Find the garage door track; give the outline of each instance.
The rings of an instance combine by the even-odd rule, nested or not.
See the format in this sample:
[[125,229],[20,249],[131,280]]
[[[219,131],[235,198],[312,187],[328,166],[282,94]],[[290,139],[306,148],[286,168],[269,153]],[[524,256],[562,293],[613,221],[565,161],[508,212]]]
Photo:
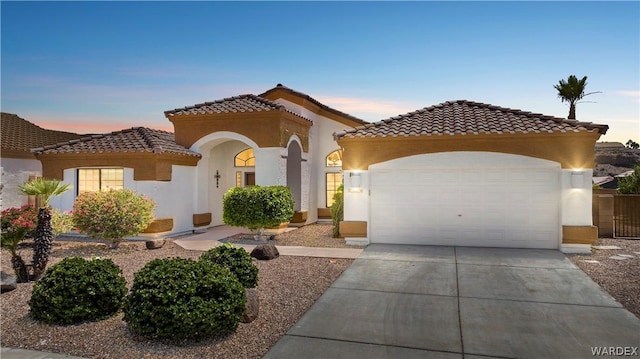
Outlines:
[[630,352],[640,346],[640,320],[626,310],[558,251],[552,250],[428,246],[383,245],[370,245],[269,352],[265,358],[483,358],[488,357],[513,358],[572,358],[593,357],[594,351],[621,347]]

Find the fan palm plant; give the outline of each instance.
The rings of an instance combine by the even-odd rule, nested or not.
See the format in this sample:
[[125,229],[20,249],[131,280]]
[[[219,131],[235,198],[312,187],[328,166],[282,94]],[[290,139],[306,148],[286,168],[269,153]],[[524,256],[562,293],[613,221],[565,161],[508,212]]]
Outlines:
[[562,79],[554,87],[558,92],[558,96],[562,102],[568,102],[570,107],[568,119],[576,120],[576,104],[586,96],[594,94],[599,92],[585,93],[587,82],[587,76],[585,76],[580,80],[574,75],[570,75],[567,80]]
[[34,240],[33,267],[33,274],[36,280],[43,274],[47,264],[54,237],[51,222],[51,216],[49,200],[53,197],[59,195],[70,189],[71,185],[62,183],[61,181],[56,179],[37,178],[24,183],[24,184],[18,187],[21,192],[27,195],[35,195],[40,201],[41,205],[38,212],[38,218]]

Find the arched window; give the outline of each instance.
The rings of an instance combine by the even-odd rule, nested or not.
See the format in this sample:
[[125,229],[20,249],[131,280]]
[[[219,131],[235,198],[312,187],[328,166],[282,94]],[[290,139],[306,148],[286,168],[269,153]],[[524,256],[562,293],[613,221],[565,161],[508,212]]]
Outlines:
[[326,158],[326,166],[329,167],[342,167],[342,150],[340,149],[330,153]]
[[254,167],[255,165],[255,159],[254,152],[252,148],[249,148],[242,151],[235,156],[234,161],[234,166],[237,167]]

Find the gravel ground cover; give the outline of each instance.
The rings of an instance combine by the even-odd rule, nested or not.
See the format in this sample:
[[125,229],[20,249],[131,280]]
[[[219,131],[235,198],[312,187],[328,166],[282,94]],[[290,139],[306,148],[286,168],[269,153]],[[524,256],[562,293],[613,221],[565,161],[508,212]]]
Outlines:
[[[592,254],[583,255],[581,254],[568,255],[569,259],[581,269],[628,310],[640,318],[640,240],[628,239],[623,239],[599,238],[593,246],[616,246],[622,249],[592,249]],[[615,256],[619,259],[611,258]]]
[[276,235],[273,240],[269,240],[263,239],[255,240],[253,234],[241,234],[228,238],[220,240],[220,242],[225,242],[247,244],[258,244],[267,243],[279,246],[298,246],[313,247],[336,248],[363,248],[358,246],[350,246],[346,244],[343,238],[332,238],[332,230],[333,226],[329,224],[313,224],[300,227],[294,230],[286,232]]
[[[275,260],[257,262],[260,272],[258,290],[260,301],[260,315],[256,322],[241,324],[236,332],[226,337],[199,342],[167,343],[149,341],[133,337],[127,330],[121,314],[104,321],[70,326],[50,326],[30,320],[28,304],[33,283],[20,284],[17,290],[1,294],[0,299],[0,333],[2,346],[56,352],[91,358],[260,358],[302,315],[313,303],[350,264],[353,260],[282,256]],[[568,255],[569,259],[601,286],[626,308],[640,318],[640,240],[610,239],[599,239],[594,245],[614,245],[622,248],[618,250],[593,250],[591,255]],[[99,242],[60,239],[55,242],[50,265],[65,257],[78,255],[89,259],[93,256],[110,257],[122,268],[129,287],[133,280],[133,274],[149,261],[156,258],[181,257],[197,259],[202,252],[185,250],[169,241],[162,249],[146,250],[143,242],[124,242],[119,250],[111,250]],[[320,247],[347,247],[342,239],[332,239],[330,225],[310,225],[276,236],[276,245],[296,245]],[[11,273],[10,255],[2,250],[0,267],[3,271]],[[22,249],[23,258],[31,258],[30,248]],[[621,260],[609,258],[620,254],[634,257]]]
[[[67,326],[59,326],[40,324],[30,318],[28,305],[33,283],[19,284],[18,289],[0,295],[0,311],[1,345],[5,347],[22,348],[67,354],[90,358],[261,358],[286,332],[349,265],[353,260],[340,259],[281,256],[275,260],[255,262],[259,269],[259,283],[257,288],[260,304],[259,318],[251,323],[241,323],[236,332],[226,337],[199,342],[163,343],[136,338],[127,331],[122,313],[103,321]],[[185,250],[169,241],[161,249],[147,250],[143,242],[123,243],[120,249],[110,251],[103,243],[56,240],[49,266],[58,262],[64,257],[77,255],[89,258],[93,256],[109,257],[121,268],[130,288],[133,281],[133,274],[154,258],[181,257],[197,259],[202,252]],[[6,251],[2,251],[0,267],[5,272],[12,273],[10,256]],[[21,250],[23,258],[31,258],[31,250],[27,248]]]

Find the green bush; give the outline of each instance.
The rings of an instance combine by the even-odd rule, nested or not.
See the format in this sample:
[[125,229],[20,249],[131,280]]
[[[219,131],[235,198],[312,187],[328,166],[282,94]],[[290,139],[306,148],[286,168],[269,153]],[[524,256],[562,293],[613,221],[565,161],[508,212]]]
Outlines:
[[618,192],[622,194],[640,194],[640,164],[635,164],[633,172],[630,176],[624,177],[618,177]]
[[245,288],[252,288],[256,286],[258,282],[258,269],[254,264],[250,255],[244,248],[232,246],[229,242],[211,249],[203,253],[200,258],[200,261],[207,261],[229,269],[237,278]]
[[181,258],[166,258],[151,261],[135,274],[132,289],[125,301],[124,310],[124,319],[132,333],[151,338],[180,340],[185,339],[198,339],[231,333],[236,329],[245,311],[246,300],[244,288],[229,270],[206,261],[197,261]]
[[290,220],[294,213],[294,200],[290,188],[283,186],[271,186],[267,187],[255,186],[250,186],[245,188],[233,187],[224,195],[223,202],[223,222],[231,226],[246,227],[252,230],[263,228],[273,227]]
[[79,231],[92,237],[107,241],[114,249],[125,237],[136,235],[146,229],[152,221],[155,204],[152,200],[142,195],[139,195],[132,191],[124,189],[125,190],[112,190],[104,192],[86,192],[79,195],[74,203],[73,214],[73,223]]
[[332,234],[334,238],[340,237],[339,228],[339,223],[344,220],[344,198],[343,185],[340,185],[337,190],[333,196],[333,202],[330,208],[331,212],[333,228]]
[[65,258],[65,259],[49,268],[40,280],[35,283],[29,303],[32,317],[37,320],[51,324],[72,324],[87,321],[95,321],[107,318],[117,313],[122,306],[127,291],[126,282],[119,267],[110,259],[95,259],[89,260],[79,257]]

